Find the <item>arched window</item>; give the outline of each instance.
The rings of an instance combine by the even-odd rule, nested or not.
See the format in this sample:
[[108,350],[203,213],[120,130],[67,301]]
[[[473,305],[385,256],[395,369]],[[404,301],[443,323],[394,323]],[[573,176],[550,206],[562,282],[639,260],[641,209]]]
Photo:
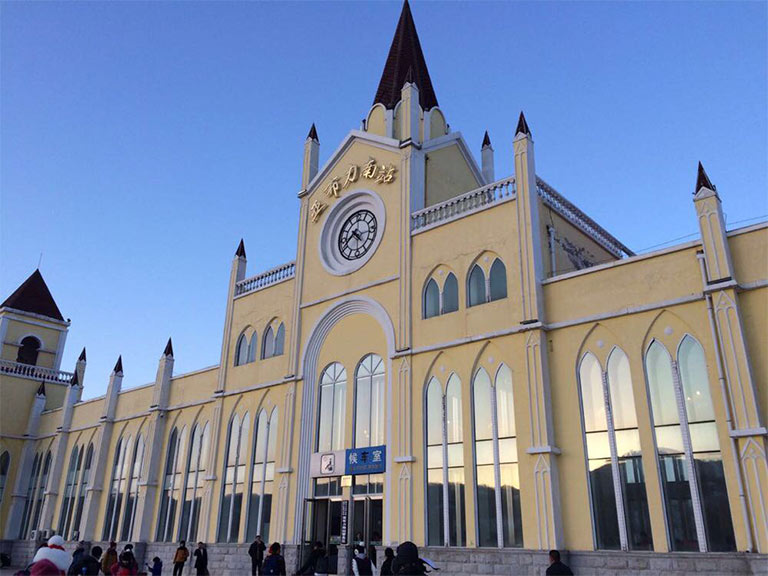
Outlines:
[[183,503],[180,530],[180,538],[193,543],[197,538],[200,510],[205,480],[205,468],[208,457],[209,445],[209,426],[207,422],[203,428],[200,424],[195,425],[191,438],[192,438],[187,467],[186,482],[184,488]]
[[253,362],[256,360],[258,349],[258,336],[255,330],[253,334],[252,334],[250,342],[248,346],[248,362]]
[[279,356],[284,353],[285,337],[285,328],[283,323],[280,323],[276,333],[275,342],[275,350],[274,355]]
[[63,494],[61,511],[59,516],[58,533],[66,539],[70,539],[70,527],[71,523],[76,491],[76,487],[83,458],[84,450],[75,445],[71,453],[67,474],[65,478],[65,486]]
[[430,381],[427,392],[427,465],[428,519],[427,536],[429,545],[439,545],[464,546],[466,533],[463,446],[463,426],[461,402],[461,381],[455,373],[449,377],[444,398],[439,382],[434,378]]
[[259,414],[256,425],[256,435],[253,447],[253,458],[252,481],[249,508],[247,540],[252,541],[259,533],[265,542],[269,542],[269,531],[271,523],[271,513],[275,466],[275,451],[277,434],[278,416],[278,408],[273,408],[270,417],[263,409]]
[[116,447],[114,461],[112,476],[103,532],[102,540],[116,540],[118,532],[118,525],[120,517],[120,512],[123,502],[123,492],[127,479],[129,473],[127,459],[130,452],[132,441],[130,435],[127,440],[120,438]]
[[80,527],[85,498],[86,490],[90,480],[90,473],[93,457],[93,444],[89,443],[88,448],[86,452],[82,475],[81,475],[77,497],[73,526],[73,531],[77,531],[80,532]]
[[275,343],[274,332],[272,326],[269,326],[265,332],[262,345],[262,359],[271,358],[274,354],[274,349]]
[[704,354],[699,344],[689,336],[685,336],[678,350],[678,362],[674,362],[665,347],[655,339],[649,346],[645,360],[656,442],[667,514],[667,524],[672,550],[726,551],[736,550],[721,457],[712,408]]
[[23,539],[27,538],[29,527],[35,500],[35,496],[39,481],[39,477],[42,459],[42,454],[35,454],[28,485],[21,525],[18,538]]
[[8,451],[3,451],[0,455],[0,504],[2,504],[4,494],[10,467],[10,455]]
[[52,459],[50,450],[48,450],[45,457],[40,478],[40,481],[36,496],[35,508],[32,523],[32,529],[38,530],[40,517],[42,510],[50,469]]
[[130,468],[130,474],[126,488],[127,497],[123,517],[121,533],[121,540],[125,541],[129,541],[133,539],[133,533],[138,495],[139,485],[142,473],[144,457],[145,443],[143,436],[139,436],[133,454],[132,464]]
[[469,307],[478,305],[487,302],[485,275],[479,264],[474,264],[470,273],[468,283],[467,304]]
[[491,267],[489,277],[490,288],[489,292],[490,296],[489,300],[493,301],[505,298],[507,297],[507,287],[506,270],[505,266],[501,260],[497,257],[494,261]]
[[456,276],[452,273],[449,273],[444,283],[442,298],[442,314],[458,311],[458,284]]
[[247,439],[249,431],[249,414],[247,411],[242,419],[235,413],[230,424],[224,475],[224,481],[222,503],[220,509],[220,517],[217,541],[222,542],[237,542],[239,537],[247,452]]
[[235,360],[234,365],[236,366],[245,365],[248,361],[248,341],[247,337],[244,333],[239,336],[237,342],[235,354]]
[[41,347],[41,341],[32,336],[28,336],[22,339],[18,352],[16,362],[29,365],[36,365],[39,351]]
[[[380,356],[373,354],[369,354],[362,359],[357,368],[355,381],[354,448],[377,446],[385,444],[384,419],[384,387],[385,373],[384,362]],[[378,474],[354,476],[353,494],[378,493],[383,493],[383,475]]]
[[166,456],[165,474],[163,484],[163,490],[158,523],[157,541],[172,542],[175,538],[174,527],[181,496],[181,492],[184,460],[182,455],[185,451],[187,428],[183,428],[180,433],[175,426],[171,433]]
[[[494,385],[485,369],[480,368],[475,375],[473,386],[478,522],[478,542],[480,546],[506,547],[522,545],[522,524],[520,502],[520,490],[511,371],[503,363],[497,371]],[[501,523],[498,522],[497,510],[501,510]]]
[[434,279],[430,279],[427,284],[424,293],[423,316],[426,319],[433,317],[438,316],[440,312],[439,293],[438,283]]
[[621,349],[615,348],[608,357],[607,371],[603,370],[597,358],[591,352],[584,355],[579,366],[580,399],[582,408],[595,540],[597,549],[652,550],[650,522],[639,438],[628,358]]
[[346,395],[346,369],[338,362],[329,365],[323,372],[320,379],[319,421],[317,451],[325,451],[340,450],[344,448],[344,430]]

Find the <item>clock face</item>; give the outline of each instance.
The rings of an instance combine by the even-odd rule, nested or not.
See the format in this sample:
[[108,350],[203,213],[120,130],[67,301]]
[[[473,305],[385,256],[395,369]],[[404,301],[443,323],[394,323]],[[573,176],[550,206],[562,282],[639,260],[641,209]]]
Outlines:
[[356,260],[364,256],[370,249],[376,239],[377,229],[377,221],[375,216],[371,211],[363,209],[352,214],[344,223],[339,233],[338,242],[339,251],[344,258],[349,261]]

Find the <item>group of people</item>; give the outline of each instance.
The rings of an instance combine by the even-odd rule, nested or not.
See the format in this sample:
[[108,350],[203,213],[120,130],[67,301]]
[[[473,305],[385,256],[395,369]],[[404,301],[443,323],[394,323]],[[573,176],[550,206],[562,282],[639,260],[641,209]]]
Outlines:
[[[56,535],[37,550],[32,562],[27,569],[19,572],[17,576],[113,576],[137,576],[139,567],[134,554],[132,544],[126,544],[118,555],[116,542],[111,542],[105,553],[98,545],[86,551],[86,542],[79,542],[71,557],[65,550],[63,537]],[[378,567],[376,548],[371,545],[367,551],[363,546],[355,546],[350,568],[355,576],[420,576],[437,569],[430,560],[420,558],[417,545],[407,540],[399,545],[396,553],[389,547],[385,549],[383,563]],[[253,576],[287,576],[286,567],[279,543],[275,542],[268,547],[258,535],[249,548]],[[327,551],[319,540],[314,545],[306,561],[298,571],[298,575],[325,576],[337,573],[338,549],[332,544]],[[194,552],[194,566],[197,576],[209,576],[207,551],[204,543],[199,542]],[[562,561],[559,551],[552,549],[549,553],[550,564],[546,571],[547,576],[574,574]],[[181,541],[173,557],[173,576],[183,576],[184,567],[190,556],[185,541]],[[154,557],[151,565],[146,565],[151,576],[162,576],[163,563],[159,557]]]

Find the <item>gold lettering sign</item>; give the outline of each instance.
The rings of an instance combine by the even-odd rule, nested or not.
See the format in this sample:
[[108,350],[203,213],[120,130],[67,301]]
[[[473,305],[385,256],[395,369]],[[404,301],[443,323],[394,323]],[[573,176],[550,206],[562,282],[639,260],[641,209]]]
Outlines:
[[[362,167],[356,164],[350,164],[343,178],[339,176],[333,177],[331,181],[322,192],[327,198],[339,198],[342,191],[362,178],[382,184],[388,184],[394,182],[397,169],[393,164],[386,165],[382,164],[378,164],[375,158],[371,157]],[[312,205],[310,209],[310,215],[313,222],[317,222],[327,205],[316,200]]]

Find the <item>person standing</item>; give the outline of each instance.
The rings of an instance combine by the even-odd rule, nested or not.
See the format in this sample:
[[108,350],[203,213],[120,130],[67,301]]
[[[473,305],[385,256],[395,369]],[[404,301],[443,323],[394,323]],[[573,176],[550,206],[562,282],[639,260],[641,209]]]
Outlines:
[[550,564],[546,571],[546,576],[573,576],[573,573],[569,567],[561,561],[561,556],[559,550],[550,550],[549,555],[549,560]]
[[380,572],[380,576],[393,576],[392,565],[395,557],[393,549],[389,547],[387,547],[384,552],[385,559],[382,564]]
[[189,551],[186,546],[186,542],[182,539],[179,546],[176,550],[173,560],[174,567],[173,570],[173,576],[182,576],[185,563],[189,557]]
[[57,576],[65,574],[70,564],[70,555],[64,550],[64,541],[62,537],[58,535],[54,535],[47,541],[47,545],[41,546],[37,551],[29,568],[29,573],[33,576]]
[[155,556],[152,561],[152,565],[147,564],[147,568],[148,568],[152,576],[162,576],[162,569],[163,563],[159,557]]
[[264,554],[266,547],[260,535],[257,535],[254,541],[249,548],[248,553],[251,559],[251,576],[259,576],[261,573],[262,564],[264,559]]
[[198,541],[197,548],[194,552],[194,566],[197,576],[208,576],[208,560],[207,551],[204,543]]
[[102,554],[102,549],[98,545],[91,548],[90,554],[85,554],[81,555],[79,560],[73,564],[70,568],[72,574],[79,576],[83,575],[88,576],[99,576],[101,569],[100,559]]
[[354,576],[374,576],[372,561],[367,557],[363,546],[356,546],[354,556],[352,560],[352,569]]
[[262,572],[263,576],[286,576],[286,568],[284,559],[280,553],[281,549],[279,543],[275,542],[270,545],[268,551],[268,555],[265,560],[263,565]]
[[110,576],[111,572],[112,566],[117,563],[118,559],[118,555],[116,547],[117,546],[116,542],[112,541],[109,543],[109,547],[105,553],[101,561],[102,571],[105,576]]

